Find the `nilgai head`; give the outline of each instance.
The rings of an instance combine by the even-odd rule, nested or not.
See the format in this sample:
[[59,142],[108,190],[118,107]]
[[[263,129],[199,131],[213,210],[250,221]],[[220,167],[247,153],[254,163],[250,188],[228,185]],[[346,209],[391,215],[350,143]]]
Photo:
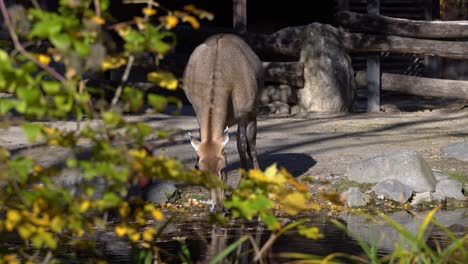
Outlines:
[[229,140],[228,128],[227,126],[223,134],[223,138],[210,140],[205,142],[201,142],[194,137],[189,133],[191,144],[197,153],[198,154],[197,165],[198,169],[205,171],[208,171],[220,176],[224,181],[227,177],[227,173],[226,170],[227,162],[225,154],[224,149]]

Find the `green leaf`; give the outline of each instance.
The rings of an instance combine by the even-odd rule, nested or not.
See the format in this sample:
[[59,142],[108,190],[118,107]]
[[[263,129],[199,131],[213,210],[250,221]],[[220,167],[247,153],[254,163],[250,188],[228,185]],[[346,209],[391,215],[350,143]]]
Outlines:
[[10,167],[12,171],[12,176],[16,178],[22,183],[26,182],[28,175],[31,170],[34,163],[32,159],[22,157],[18,157],[11,161],[10,162]]
[[100,0],[100,6],[101,12],[107,10],[109,8],[110,4],[110,0]]
[[280,228],[281,226],[280,222],[279,221],[274,215],[270,213],[265,213],[267,214],[262,214],[261,218],[260,218],[262,222],[266,224],[269,230],[276,230]]
[[16,92],[18,96],[19,99],[23,100],[29,104],[34,104],[38,102],[41,95],[41,91],[38,89],[18,88]]
[[0,112],[1,114],[5,114],[16,106],[17,102],[17,100],[11,99],[3,98],[1,99],[0,100]]
[[41,124],[29,123],[22,123],[21,126],[28,139],[28,140],[30,143],[34,143],[42,134],[42,126]]
[[145,137],[149,135],[152,131],[152,130],[151,126],[150,126],[145,123],[139,122],[135,124],[142,137]]
[[55,20],[49,20],[41,21],[35,24],[32,29],[28,36],[33,37],[46,38],[51,37],[58,34],[61,30],[62,29],[62,25],[61,23],[57,23],[57,19],[53,19]]
[[64,33],[62,34],[52,35],[50,38],[50,40],[54,46],[60,50],[65,51],[69,49],[71,45],[72,41],[69,35],[68,35]]
[[210,264],[215,264],[220,263],[232,252],[240,246],[243,245],[241,244],[247,240],[248,240],[248,236],[243,236],[235,242],[227,247],[212,259],[209,263]]
[[90,47],[88,42],[84,40],[82,41],[74,41],[73,44],[75,50],[78,54],[79,56],[84,57],[88,56],[88,55],[90,52]]
[[117,125],[121,120],[121,115],[117,113],[112,111],[108,111],[103,113],[103,121],[108,125]]
[[323,234],[320,233],[320,229],[319,228],[314,226],[312,227],[299,226],[298,229],[298,233],[303,236],[310,239],[316,240],[324,237]]
[[156,111],[161,112],[167,107],[167,99],[163,96],[154,94],[150,94],[149,96],[148,94],[148,102],[154,107]]
[[130,104],[130,107],[132,111],[135,111],[139,109],[143,104],[144,94],[143,92],[138,90],[131,87],[125,87],[123,93],[123,99]]
[[116,193],[112,192],[106,192],[104,195],[103,200],[106,204],[108,206],[117,206],[121,201],[121,199]]
[[57,109],[64,112],[64,114],[69,112],[72,109],[73,105],[73,101],[69,96],[65,95],[56,95],[58,96],[54,96],[54,102],[56,105]]
[[43,81],[42,84],[42,86],[45,92],[49,95],[53,95],[57,94],[60,91],[61,85],[59,82],[55,81]]

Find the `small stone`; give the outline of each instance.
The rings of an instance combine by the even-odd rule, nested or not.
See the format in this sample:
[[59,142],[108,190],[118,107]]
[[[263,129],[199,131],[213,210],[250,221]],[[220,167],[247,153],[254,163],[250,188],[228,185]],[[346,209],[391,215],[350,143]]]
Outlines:
[[452,158],[457,159],[463,161],[468,161],[468,142],[463,142],[459,143],[453,143],[448,145],[442,149],[442,153],[443,157],[448,158]]
[[289,114],[290,112],[290,106],[286,103],[281,102],[277,101],[272,103],[274,105],[276,109],[275,114]]
[[349,207],[360,207],[365,206],[368,202],[368,198],[370,197],[365,197],[365,195],[356,187],[351,187],[340,195],[340,200],[341,200]]
[[465,200],[465,197],[462,192],[462,184],[459,182],[455,180],[449,179],[440,181],[436,184],[436,188],[435,192],[431,194],[431,199],[433,200],[442,201],[446,199],[447,198],[453,198],[459,200]]
[[294,106],[291,106],[290,110],[290,114],[293,115],[295,115],[301,112],[301,108],[297,105],[292,105]]
[[389,179],[375,185],[372,190],[379,198],[383,198],[392,200],[404,203],[410,199],[413,193],[413,189],[406,185],[395,179]]
[[174,202],[180,195],[179,191],[176,186],[172,182],[166,181],[162,181],[158,182],[155,182],[148,186],[145,192],[146,199],[151,202],[157,204],[168,202]]
[[439,181],[443,180],[450,179],[450,175],[449,177],[448,175],[437,172],[435,172],[433,173],[436,180]]
[[422,193],[416,193],[413,198],[411,202],[411,205],[416,206],[414,205],[419,205],[419,204],[431,202],[431,192],[424,192]]

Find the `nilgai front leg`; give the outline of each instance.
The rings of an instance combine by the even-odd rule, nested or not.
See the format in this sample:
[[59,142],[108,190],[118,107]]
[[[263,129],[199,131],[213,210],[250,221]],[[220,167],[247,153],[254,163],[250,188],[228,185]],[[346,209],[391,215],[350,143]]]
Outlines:
[[[258,57],[242,39],[237,36],[229,34],[219,34],[209,38],[195,49],[190,58],[184,73],[184,82],[185,92],[195,111],[200,128],[200,142],[191,136],[191,143],[198,155],[198,166],[200,170],[206,170],[218,175],[225,181],[227,176],[226,169],[227,162],[223,151],[229,139],[226,128],[233,125],[238,124],[238,135],[237,144],[242,168],[247,169],[247,155],[251,158],[255,168],[259,168],[257,158],[255,142],[257,129],[256,124],[258,91],[263,87],[263,69],[262,64]],[[221,190],[212,190],[213,208],[218,208],[225,195]]]

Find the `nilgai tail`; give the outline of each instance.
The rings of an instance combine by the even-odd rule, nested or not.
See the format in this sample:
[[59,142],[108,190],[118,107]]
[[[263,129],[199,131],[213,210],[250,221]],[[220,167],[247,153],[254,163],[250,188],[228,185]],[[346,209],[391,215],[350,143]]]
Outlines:
[[[257,104],[258,92],[263,86],[263,69],[261,61],[246,43],[240,37],[229,34],[219,34],[209,38],[195,49],[190,58],[184,73],[184,82],[185,92],[195,111],[200,128],[200,141],[190,136],[192,145],[198,154],[198,165],[200,170],[205,170],[217,174],[226,182],[227,175],[226,168],[227,161],[223,150],[229,139],[227,127],[238,124],[238,131],[237,146],[242,168],[247,169],[247,154],[251,159],[255,168],[259,168],[256,149],[257,118]],[[225,194],[219,190],[212,190],[213,209],[218,210],[221,202]]]

